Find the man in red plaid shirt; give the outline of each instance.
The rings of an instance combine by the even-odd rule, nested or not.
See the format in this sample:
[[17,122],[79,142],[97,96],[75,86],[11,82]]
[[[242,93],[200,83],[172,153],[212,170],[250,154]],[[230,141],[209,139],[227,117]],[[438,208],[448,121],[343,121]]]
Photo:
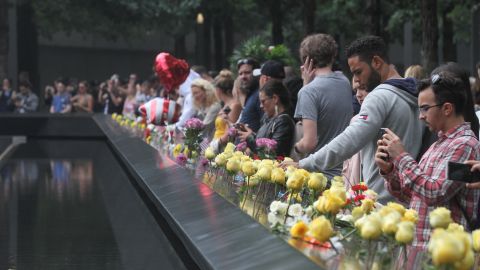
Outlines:
[[480,190],[467,189],[464,182],[452,181],[447,179],[447,165],[449,161],[462,163],[467,160],[480,160],[480,145],[469,124],[465,122],[463,114],[466,98],[462,87],[462,82],[449,73],[444,72],[434,75],[431,79],[420,81],[418,102],[420,113],[419,118],[424,121],[430,130],[438,133],[438,140],[432,144],[422,157],[419,163],[405,151],[399,137],[387,129],[382,139],[378,141],[378,148],[374,159],[385,178],[386,186],[390,193],[400,200],[407,203],[418,212],[419,218],[416,229],[416,236],[412,246],[422,248],[426,248],[431,232],[431,227],[429,223],[429,212],[442,205],[450,210],[454,221],[469,229],[476,221],[478,214],[478,203],[480,195]]

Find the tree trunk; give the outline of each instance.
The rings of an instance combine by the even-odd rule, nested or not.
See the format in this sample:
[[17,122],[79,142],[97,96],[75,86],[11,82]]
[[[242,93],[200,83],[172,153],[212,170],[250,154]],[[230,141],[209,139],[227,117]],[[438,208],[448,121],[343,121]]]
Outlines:
[[422,34],[422,63],[428,75],[438,64],[438,34],[437,11],[437,5],[436,0],[422,0],[421,5]]
[[217,17],[214,18],[213,27],[214,50],[214,54],[215,64],[214,68],[219,71],[224,65],[223,43],[222,32],[223,29],[222,24],[222,19],[217,16]]
[[186,57],[186,39],[185,35],[178,35],[174,37],[174,56],[178,58],[182,58],[182,59]]
[[[225,38],[225,54],[228,58],[232,55],[234,48],[234,23],[232,18],[233,16],[232,15],[226,17],[224,22]],[[228,63],[223,63],[226,64]]]
[[203,50],[203,57],[201,65],[205,66],[208,69],[206,70],[211,69],[211,39],[212,17],[211,13],[206,12],[204,22],[204,26],[203,39],[204,43]]
[[32,90],[37,94],[40,94],[38,66],[38,47],[37,30],[33,20],[34,16],[32,5],[31,1],[20,1],[18,7],[17,26],[18,24],[18,68],[20,73],[27,72],[29,79],[33,86]]
[[282,12],[281,2],[279,1],[270,1],[270,13],[272,21],[272,41],[274,45],[283,44],[284,40],[282,26],[283,19]]
[[379,0],[368,0],[367,3],[366,10],[369,17],[368,25],[367,30],[369,34],[378,36],[382,36],[382,18],[380,2]]
[[7,62],[8,56],[9,31],[8,26],[8,0],[0,0],[0,78],[6,78],[8,73],[8,60]]
[[315,32],[315,21],[316,1],[314,0],[305,0],[303,1],[304,9],[304,15],[305,13],[304,22],[304,28],[306,35],[307,35],[311,34]]
[[451,3],[443,10],[442,14],[443,26],[443,34],[442,38],[443,42],[443,60],[444,62],[448,62],[453,61],[454,63],[457,59],[457,52],[456,47],[454,43],[454,36],[453,23],[451,19],[447,17],[447,15],[454,7],[453,3]]

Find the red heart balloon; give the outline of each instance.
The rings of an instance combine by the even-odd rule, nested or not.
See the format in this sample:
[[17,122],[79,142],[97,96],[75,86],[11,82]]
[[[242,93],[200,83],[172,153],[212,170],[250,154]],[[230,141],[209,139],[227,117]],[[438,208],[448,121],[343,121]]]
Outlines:
[[178,59],[168,53],[162,52],[157,55],[155,61],[155,70],[158,77],[160,81],[163,85],[168,93],[180,86],[184,82],[188,76],[190,71],[188,63],[182,59]]

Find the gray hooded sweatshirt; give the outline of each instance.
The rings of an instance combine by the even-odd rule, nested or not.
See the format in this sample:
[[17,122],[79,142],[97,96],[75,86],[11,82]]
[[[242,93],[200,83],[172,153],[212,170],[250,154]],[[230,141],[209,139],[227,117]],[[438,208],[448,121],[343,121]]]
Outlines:
[[417,93],[414,79],[391,79],[376,87],[365,99],[361,107],[358,119],[350,124],[344,131],[319,150],[299,162],[300,167],[313,171],[321,171],[335,167],[351,157],[361,150],[363,180],[369,188],[378,193],[378,201],[384,205],[387,201],[397,201],[387,190],[384,185],[384,181],[380,174],[374,158],[377,147],[377,140],[381,137],[380,128],[389,128],[400,137],[407,152],[416,158],[421,148],[424,125],[418,118],[419,114],[417,99]]

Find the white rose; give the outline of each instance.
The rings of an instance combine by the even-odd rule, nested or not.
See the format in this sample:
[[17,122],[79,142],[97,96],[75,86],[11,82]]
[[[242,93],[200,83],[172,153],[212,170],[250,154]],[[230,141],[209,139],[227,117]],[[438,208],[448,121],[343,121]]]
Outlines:
[[277,201],[273,201],[270,205],[269,209],[270,209],[271,212],[276,213],[278,212],[279,204],[282,202]]
[[288,208],[288,215],[295,217],[298,217],[302,215],[303,209],[301,205],[299,204],[294,204],[289,207],[291,208]]
[[288,204],[281,202],[280,201],[278,207],[277,211],[278,213],[284,216],[286,214],[288,206]]

